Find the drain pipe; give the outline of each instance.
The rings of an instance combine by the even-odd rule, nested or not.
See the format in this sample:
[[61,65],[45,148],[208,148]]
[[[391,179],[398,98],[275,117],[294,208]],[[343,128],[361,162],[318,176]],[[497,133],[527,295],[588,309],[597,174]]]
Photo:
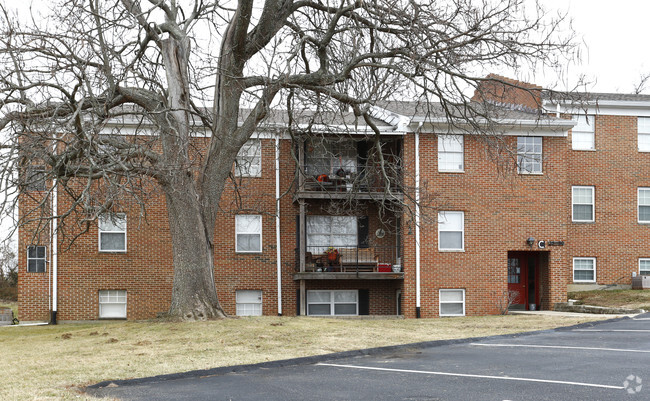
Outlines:
[[415,132],[415,242],[416,284],[416,318],[421,318],[421,263],[420,234],[420,163],[419,146],[420,148],[419,139],[420,131],[423,124],[424,123],[420,122]]
[[282,316],[282,293],[281,246],[280,217],[280,138],[279,134],[275,134],[275,187],[276,209],[276,257],[277,279],[277,292],[278,316]]
[[52,262],[51,266],[52,270],[52,307],[50,320],[50,324],[57,325],[58,297],[58,221],[57,217],[58,213],[58,194],[57,179],[53,178],[52,205],[52,231],[51,236]]

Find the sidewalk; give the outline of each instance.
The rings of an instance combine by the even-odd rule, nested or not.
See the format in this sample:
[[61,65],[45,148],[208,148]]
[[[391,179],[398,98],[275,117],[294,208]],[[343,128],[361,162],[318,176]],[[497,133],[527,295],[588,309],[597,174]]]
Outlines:
[[586,313],[568,312],[550,311],[546,310],[534,311],[522,311],[509,311],[508,314],[513,315],[539,315],[556,316],[579,317],[589,317],[587,316],[601,317],[604,319],[618,318],[623,317],[629,317],[631,318],[639,314],[598,314]]

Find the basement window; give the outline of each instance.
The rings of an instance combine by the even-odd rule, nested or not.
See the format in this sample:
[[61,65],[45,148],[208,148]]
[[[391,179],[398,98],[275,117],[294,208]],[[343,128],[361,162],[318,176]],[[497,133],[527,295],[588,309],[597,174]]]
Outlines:
[[236,290],[236,316],[262,316],[262,290]]
[[592,257],[587,258],[573,258],[573,281],[577,283],[583,282],[586,283],[592,283],[596,282],[596,259]]
[[126,290],[103,290],[99,292],[99,317],[109,319],[125,319],[127,316],[127,294]]
[[28,246],[27,249],[27,272],[32,273],[42,273],[46,271],[46,246]]
[[646,275],[650,276],[650,258],[640,258],[639,261],[639,274],[642,275]]
[[450,316],[465,316],[465,289],[439,289],[439,314],[441,317]]
[[348,316],[355,316],[359,314],[358,309],[358,290],[335,290],[331,291],[317,290],[311,290],[307,292],[307,314],[313,316],[329,316],[333,315]]

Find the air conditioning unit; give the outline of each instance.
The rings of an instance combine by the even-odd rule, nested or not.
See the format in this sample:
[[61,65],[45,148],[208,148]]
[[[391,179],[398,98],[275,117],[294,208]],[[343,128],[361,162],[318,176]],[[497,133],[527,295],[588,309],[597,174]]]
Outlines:
[[638,275],[640,276],[632,277],[632,289],[650,289],[650,276],[646,275]]

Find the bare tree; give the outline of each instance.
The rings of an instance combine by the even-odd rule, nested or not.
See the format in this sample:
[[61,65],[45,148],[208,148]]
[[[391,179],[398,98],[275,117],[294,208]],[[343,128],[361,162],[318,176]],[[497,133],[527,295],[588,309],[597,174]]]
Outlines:
[[[29,198],[32,208],[24,209],[19,222],[46,232],[48,219],[57,219],[60,231],[73,237],[102,213],[135,204],[144,207],[149,196],[160,190],[165,196],[173,246],[174,280],[170,314],[185,319],[207,319],[224,315],[216,296],[213,272],[213,243],[218,206],[238,152],[269,114],[273,105],[285,107],[286,125],[289,132],[306,110],[315,119],[325,111],[348,109],[379,135],[371,116],[371,105],[391,100],[435,101],[451,121],[473,122],[490,117],[484,108],[476,108],[464,93],[478,85],[489,68],[520,68],[527,64],[554,63],[571,50],[570,40],[557,34],[562,18],[550,18],[537,3],[521,0],[474,0],[419,1],[403,0],[234,0],[230,1],[124,0],[62,0],[52,6],[54,11],[41,17],[21,18],[4,9],[0,27],[0,127],[6,135],[1,164],[7,199]],[[46,200],[56,189],[68,199],[53,217]],[[207,149],[194,147],[192,137],[209,136]]]

